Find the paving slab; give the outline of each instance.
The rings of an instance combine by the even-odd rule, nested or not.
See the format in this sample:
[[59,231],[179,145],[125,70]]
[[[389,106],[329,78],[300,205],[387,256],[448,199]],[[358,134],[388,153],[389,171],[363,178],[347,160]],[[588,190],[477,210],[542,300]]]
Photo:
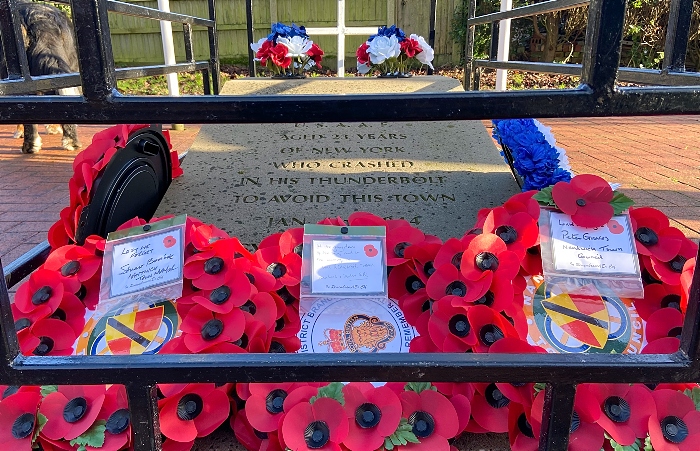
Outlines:
[[[354,211],[369,211],[386,218],[405,218],[426,232],[444,238],[459,237],[474,224],[478,209],[499,205],[519,190],[480,121],[441,121],[437,122],[405,122],[254,124],[220,124],[203,126],[183,163],[184,176],[174,181],[160,206],[157,214],[186,212],[224,229],[252,247],[269,234],[334,216],[348,217]],[[462,90],[457,80],[444,77],[432,76],[406,79],[378,79],[232,80],[224,86],[222,94],[288,94],[448,92]]]

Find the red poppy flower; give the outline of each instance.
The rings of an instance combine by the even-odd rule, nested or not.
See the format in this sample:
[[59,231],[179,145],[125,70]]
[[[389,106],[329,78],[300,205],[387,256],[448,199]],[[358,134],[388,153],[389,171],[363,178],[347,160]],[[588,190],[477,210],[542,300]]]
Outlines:
[[89,385],[85,386],[59,386],[58,391],[51,393],[45,397],[38,411],[47,418],[47,422],[41,432],[42,435],[51,440],[57,440],[64,439],[69,441],[84,433],[92,426],[99,414],[105,398],[106,390],[104,385]]
[[339,217],[331,218],[325,218],[316,224],[323,225],[341,226],[345,226],[347,225],[345,221],[342,217],[338,216]]
[[[496,341],[488,349],[488,353],[530,354],[539,353],[541,354],[547,352],[539,346],[534,346],[519,338],[515,337],[506,337]],[[515,403],[521,404],[530,407],[534,398],[534,383],[518,382],[520,383],[495,383],[502,394]]]
[[412,259],[416,273],[425,284],[432,275],[436,269],[435,259],[437,254],[444,245],[440,242],[433,242],[423,241],[423,242],[412,245],[405,250],[404,256],[408,259]]
[[513,214],[509,213],[504,207],[498,207],[493,209],[486,219],[483,228],[484,233],[492,233],[498,236],[505,242],[507,249],[513,252],[522,260],[527,249],[536,245],[539,238],[539,232],[537,221],[525,212],[520,212]]
[[663,284],[651,284],[644,287],[644,298],[635,300],[634,305],[641,318],[647,321],[650,315],[662,308],[673,308],[679,311],[681,310],[681,287]]
[[95,310],[99,302],[99,294],[101,278],[97,273],[94,277],[82,283],[79,289],[76,293],[76,295],[82,302],[88,310]]
[[317,449],[340,450],[340,444],[347,438],[349,431],[349,423],[342,406],[339,402],[331,398],[320,398],[313,403],[305,402],[295,405],[285,416],[280,427],[282,439],[286,447],[294,451],[307,451]]
[[518,338],[518,333],[514,328],[503,316],[493,309],[483,305],[477,305],[468,309],[467,314],[470,325],[477,340],[473,347],[474,352],[488,352],[489,347],[505,337]]
[[400,265],[406,261],[405,253],[406,249],[413,245],[425,241],[425,233],[407,223],[396,227],[389,227],[387,230],[386,244],[387,248],[387,266],[394,266]]
[[18,392],[10,396],[4,398],[0,403],[0,446],[4,446],[6,450],[28,451],[32,450],[32,442],[37,421],[36,416],[39,404],[41,401],[41,394],[37,392]]
[[681,231],[674,227],[670,227],[670,223],[668,217],[663,213],[656,209],[648,207],[641,208],[630,208],[630,215],[632,222],[636,247],[639,254],[656,258],[657,260],[667,262],[676,256],[680,249],[685,236]]
[[638,438],[644,439],[647,434],[649,417],[655,415],[655,404],[649,388],[642,384],[582,384],[576,390],[588,390],[588,395],[595,398],[602,412],[597,422],[618,444],[626,446],[631,445]]
[[367,64],[369,61],[369,57],[368,50],[369,46],[367,42],[364,42],[363,44],[359,46],[356,52],[356,56],[359,64]]
[[667,308],[658,310],[650,315],[647,321],[645,329],[645,335],[648,342],[654,341],[660,338],[671,337],[680,338],[683,324],[683,314],[674,308]]
[[681,302],[680,306],[682,312],[686,312],[687,305],[690,295],[690,289],[692,282],[693,276],[695,272],[696,264],[696,258],[693,258],[686,261],[684,265],[683,270],[680,277],[681,291]]
[[284,404],[285,400],[294,387],[294,383],[253,383],[249,385],[250,396],[246,402],[246,407],[247,417],[252,427],[261,432],[271,432],[277,430],[281,418],[284,412]]
[[303,403],[308,403],[312,397],[316,396],[320,387],[328,385],[328,383],[310,383],[306,384],[302,383],[295,383],[290,389],[289,394],[284,401],[284,411],[288,413],[297,405]]
[[641,351],[641,354],[670,354],[674,353],[678,351],[680,346],[680,339],[675,337],[663,337],[647,343]]
[[184,172],[180,165],[179,155],[177,151],[171,151],[170,154],[171,166],[172,170],[171,171],[171,175],[172,179],[178,178],[184,174]]
[[664,283],[672,285],[680,285],[680,280],[684,265],[688,260],[697,256],[698,250],[698,245],[685,237],[682,241],[678,254],[666,262],[661,261],[652,256],[650,259],[651,268],[655,276]]
[[543,273],[542,266],[542,262],[540,246],[538,245],[529,248],[526,250],[525,255],[521,262],[521,267],[527,275],[540,275]]
[[407,262],[394,267],[388,275],[388,282],[389,296],[400,301],[405,297],[415,294],[419,290],[425,288],[425,281],[419,277],[412,261],[405,261]]
[[[458,434],[462,433],[467,426],[471,418],[471,404],[470,397],[463,394],[459,393],[449,397],[450,401],[454,407],[457,413],[458,419]],[[471,398],[474,398],[472,393]],[[440,392],[444,394],[444,392]]]
[[512,279],[516,276],[520,268],[520,260],[514,252],[508,250],[507,246],[503,240],[494,234],[483,234],[474,238],[470,243],[463,255],[460,267],[460,271],[464,277],[470,280],[475,280],[486,279],[490,285],[492,278],[495,279],[496,284],[509,284]]
[[[49,229],[47,239],[52,249],[56,249],[62,246],[67,245],[73,242],[74,232],[72,232],[70,237],[66,229],[63,219],[58,219]],[[60,211],[60,218],[69,216],[71,213],[72,207],[66,207]]]
[[74,331],[69,324],[61,320],[49,318],[50,319],[41,319],[32,324],[27,333],[18,335],[21,353],[25,355],[50,356],[60,356],[71,355],[73,352],[73,345],[77,337]]
[[242,444],[247,450],[270,451],[283,451],[280,444],[276,431],[268,433],[259,431],[252,427],[248,421],[246,409],[242,409],[238,414],[230,416],[230,423],[238,442]]
[[301,277],[301,272],[302,258],[294,252],[283,256],[279,247],[267,247],[258,249],[255,254],[258,264],[267,271],[267,273],[273,276],[275,280],[275,285],[271,291],[280,289],[283,285],[290,286],[299,284]]
[[428,334],[428,324],[432,311],[432,305],[435,301],[428,296],[425,289],[419,289],[416,293],[404,296],[403,300],[399,301],[399,306],[404,314],[406,319],[417,331],[419,335],[424,335]]
[[[588,395],[587,390],[581,390],[576,393],[574,401],[574,409],[570,426],[569,447],[569,451],[584,451],[599,450],[602,448],[605,438],[603,429],[597,422],[602,414],[600,407],[594,397]],[[545,390],[541,390],[536,396],[532,406],[531,423],[535,435],[539,437],[542,427],[542,415],[544,404]]]
[[216,389],[215,384],[189,384],[188,387],[174,396],[165,398],[158,401],[160,416],[160,428],[163,435],[170,439],[180,442],[190,442],[196,438],[208,435],[221,425],[228,417],[230,410],[228,398],[224,392]]
[[191,244],[193,248],[201,252],[208,251],[213,243],[221,239],[226,239],[230,238],[226,232],[218,228],[213,225],[205,224],[194,218],[187,217],[185,233],[185,242]]
[[510,446],[512,451],[537,451],[539,448],[539,436],[535,436],[530,420],[530,412],[529,405],[525,406],[514,402],[508,406],[508,434]]
[[[302,256],[303,248],[303,236],[304,234],[303,227],[299,227],[288,229],[279,236],[278,245],[282,254],[285,255],[292,253]],[[263,247],[262,241],[259,247]]]
[[290,57],[287,56],[288,51],[287,47],[280,43],[279,43],[270,49],[270,58],[274,65],[284,68],[289,67],[292,61]]
[[80,246],[70,245],[64,246],[52,251],[44,264],[44,268],[50,270],[59,272],[63,277],[75,277],[78,281],[83,282],[91,278],[96,275],[101,266],[102,259],[90,251]]
[[383,446],[385,437],[392,435],[396,430],[401,419],[402,408],[400,399],[390,388],[384,387],[375,388],[371,386],[349,384],[342,388],[345,402],[344,407],[349,423],[349,433],[342,443],[350,449],[357,449],[376,450]]
[[86,309],[84,305],[77,296],[68,293],[64,293],[63,299],[56,310],[48,317],[52,319],[57,319],[66,323],[72,328],[76,337],[82,333],[85,323],[85,315]]
[[667,389],[657,389],[651,393],[656,405],[656,414],[648,418],[648,429],[652,446],[657,451],[687,451],[696,450],[700,437],[700,413],[696,409],[692,400],[681,392]]
[[518,193],[514,195],[505,202],[503,206],[511,215],[520,212],[527,212],[533,219],[538,220],[540,215],[540,207],[538,202],[532,198],[538,191],[536,190],[530,190],[530,191]]
[[590,228],[603,226],[614,216],[614,210],[610,203],[614,194],[609,184],[603,178],[590,174],[581,174],[572,178],[570,182],[557,182],[552,189],[552,197],[558,208],[564,213],[571,216],[573,223],[581,227]]
[[[440,451],[449,451],[448,441],[459,433],[459,420],[454,406],[444,395],[432,390],[424,390],[420,394],[413,391],[405,391],[399,394],[402,406],[403,417],[408,419],[408,423],[412,426],[412,431],[420,442],[419,448]],[[406,449],[414,447],[410,444]]]
[[191,280],[193,285],[198,288],[208,290],[212,290],[225,284],[230,272],[235,269],[234,258],[237,247],[237,239],[230,238],[217,240],[210,246],[210,250],[196,254],[188,258],[185,264],[183,271],[184,277]]
[[240,310],[251,315],[253,319],[261,322],[264,326],[266,331],[275,327],[276,320],[284,315],[286,309],[284,304],[278,306],[273,297],[268,293],[264,292],[253,295],[246,303],[239,307]]
[[428,327],[429,335],[432,341],[438,348],[442,352],[465,352],[473,347],[477,342],[478,338],[474,329],[470,323],[467,314],[469,309],[475,307],[470,307],[466,308],[453,306],[447,299],[443,299],[432,304],[433,312],[428,321]]
[[472,400],[472,419],[484,430],[488,432],[495,432],[499,433],[508,432],[508,407],[511,401],[494,383],[489,384],[483,383],[474,383],[476,391]]
[[298,308],[292,305],[290,305],[285,308],[283,316],[276,320],[274,329],[273,338],[289,338],[297,335],[301,327],[301,319]]
[[245,258],[239,258],[234,260],[237,268],[245,273],[251,284],[260,292],[266,292],[275,291],[275,286],[277,286],[277,279],[271,274],[257,264],[257,262],[249,260]]
[[612,219],[606,224],[606,226],[610,232],[610,233],[615,234],[620,234],[624,231],[624,227],[616,220]]
[[431,299],[438,300],[447,297],[453,304],[465,307],[478,300],[488,292],[491,280],[486,278],[482,279],[471,279],[465,278],[453,265],[447,264],[438,267],[428,281],[426,288],[427,293]]
[[381,226],[388,227],[387,221],[380,217],[371,213],[365,212],[354,212],[349,216],[348,220],[349,226]]
[[235,268],[230,271],[227,279],[224,284],[214,289],[208,290],[197,291],[178,299],[178,305],[183,304],[198,304],[216,313],[228,313],[232,310],[245,304],[248,300],[252,293],[253,288],[248,278],[244,272]]
[[124,386],[120,385],[113,385],[107,390],[102,408],[96,420],[105,420],[105,440],[103,446],[99,448],[87,447],[89,451],[99,450],[108,451],[117,451],[123,448],[129,443],[131,435],[131,430],[130,415],[126,390]]
[[197,353],[215,345],[226,342],[234,342],[242,337],[245,327],[246,321],[243,312],[239,309],[233,309],[230,313],[222,314],[215,313],[200,305],[195,305],[184,319],[181,326],[184,343],[191,352]]
[[162,451],[190,451],[194,445],[194,440],[187,442],[181,442],[175,441],[166,437],[165,437],[162,443]]
[[80,282],[76,279],[70,279],[62,276],[59,272],[41,268],[30,275],[29,280],[20,286],[17,291],[15,297],[15,303],[18,309],[23,313],[31,313],[40,317],[46,317],[53,313],[60,304],[65,292],[74,293],[78,291],[80,287]]
[[435,255],[433,263],[433,273],[437,267],[438,268],[444,265],[449,264],[453,265],[456,269],[460,269],[462,257],[470,242],[476,235],[470,235],[469,240],[459,240],[455,238],[451,238],[446,241],[445,242]]

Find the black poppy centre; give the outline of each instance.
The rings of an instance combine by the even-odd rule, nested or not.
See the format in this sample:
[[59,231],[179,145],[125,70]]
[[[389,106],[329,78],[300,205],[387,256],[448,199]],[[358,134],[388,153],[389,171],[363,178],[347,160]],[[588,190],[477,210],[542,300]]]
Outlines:
[[500,391],[494,383],[488,385],[485,392],[485,398],[488,404],[492,407],[497,409],[506,407],[510,404],[510,400]]
[[68,277],[77,274],[81,267],[80,261],[73,260],[66,263],[61,267],[60,272],[64,277]]
[[413,294],[419,290],[425,287],[425,285],[416,275],[412,275],[406,279],[405,286],[406,290],[411,294]]
[[224,285],[214,290],[210,293],[209,298],[212,303],[216,305],[220,305],[227,301],[231,294],[231,289],[227,286]]
[[467,287],[462,281],[456,280],[447,285],[445,292],[446,295],[451,295],[455,296],[464,297],[467,293]]
[[202,338],[206,341],[210,341],[216,339],[223,332],[224,326],[223,322],[218,319],[211,319],[204,324],[201,329],[201,334]]
[[688,428],[684,421],[680,418],[675,416],[666,416],[661,422],[661,430],[665,439],[676,444],[683,442],[689,436]]
[[27,318],[21,318],[14,322],[15,329],[16,333],[22,330],[31,326],[31,321]]
[[663,297],[661,301],[661,308],[671,308],[675,309],[679,311],[681,310],[680,304],[681,300],[680,296],[676,294],[670,294]]
[[449,329],[452,334],[458,337],[462,338],[468,335],[470,331],[471,327],[465,314],[459,314],[452,317],[449,322]]
[[241,337],[233,343],[233,344],[242,348],[246,348],[248,345],[249,340],[246,334],[244,333]]
[[642,244],[645,246],[652,246],[658,244],[658,236],[652,229],[645,227],[640,227],[634,234],[635,238]]
[[107,432],[111,434],[116,435],[126,431],[130,424],[130,413],[128,409],[123,408],[116,411],[109,416],[106,422],[105,427]]
[[487,324],[480,329],[479,334],[480,339],[485,345],[490,346],[500,339],[504,338],[504,334],[498,326],[491,324]]
[[210,275],[214,275],[217,274],[223,270],[224,266],[224,260],[219,257],[214,257],[207,259],[204,265],[204,272]]
[[268,353],[286,353],[286,349],[283,344],[277,341],[272,341],[269,349]]
[[277,262],[270,264],[266,269],[267,272],[277,279],[281,278],[282,277],[287,273],[287,269],[285,265],[281,263]]
[[490,252],[482,252],[477,254],[475,258],[475,263],[478,268],[482,271],[490,270],[495,271],[498,269],[499,263],[497,256]]
[[408,423],[412,426],[412,432],[419,438],[427,438],[435,431],[435,421],[433,417],[430,413],[423,411],[416,411],[411,414],[408,419]]
[[54,346],[54,341],[51,337],[43,336],[39,338],[40,342],[33,351],[33,355],[42,356],[46,355],[53,350]]
[[265,402],[266,404],[266,410],[271,414],[277,414],[283,412],[283,407],[284,401],[288,394],[285,390],[280,389],[276,389],[267,394]]
[[242,311],[246,312],[252,315],[255,315],[257,311],[257,307],[256,306],[252,301],[248,300],[246,303],[239,307]]
[[396,255],[401,258],[404,258],[404,253],[406,248],[408,248],[411,244],[412,243],[405,242],[401,242],[395,245],[394,251],[395,255]]
[[41,305],[47,302],[51,298],[52,292],[51,287],[47,286],[43,286],[35,292],[32,296],[31,300],[32,304],[36,306]]
[[87,412],[88,408],[88,404],[86,399],[82,397],[77,397],[70,400],[64,407],[63,412],[63,416],[64,420],[68,423],[74,423],[80,420]]
[[371,403],[362,403],[356,410],[355,415],[355,419],[359,427],[365,429],[374,427],[380,422],[381,418],[381,410],[375,404]]
[[604,403],[604,411],[607,417],[612,421],[618,423],[623,423],[629,420],[631,416],[631,410],[630,406],[625,399],[617,396],[611,396],[606,399]]
[[516,229],[509,225],[503,225],[496,228],[495,233],[498,237],[502,239],[506,244],[511,244],[517,241],[518,235]]
[[17,418],[13,423],[11,430],[11,433],[14,438],[19,440],[27,437],[33,432],[35,424],[35,416],[30,413],[24,413]]
[[458,252],[453,256],[451,260],[451,264],[457,268],[459,271],[461,268],[461,261],[463,256],[463,252]]
[[668,262],[669,267],[672,271],[678,273],[682,273],[683,268],[687,260],[688,259],[681,255],[678,255]]
[[492,306],[495,300],[495,296],[493,292],[489,290],[485,295],[475,301],[474,302],[475,305],[481,305]]
[[527,419],[525,413],[520,413],[522,414],[518,417],[517,424],[518,428],[521,433],[527,437],[534,438],[534,434],[531,425]]
[[576,200],[576,202],[577,206],[582,207],[586,206],[586,201],[584,199],[580,198]]
[[423,271],[426,276],[430,277],[436,270],[432,261],[425,263],[425,265],[423,265]]
[[579,415],[575,410],[572,415],[569,432],[573,433],[579,429],[581,421]]
[[307,426],[304,432],[304,438],[308,448],[315,449],[321,448],[327,444],[330,438],[330,430],[327,423],[324,421],[314,421]]
[[177,410],[177,415],[180,420],[187,421],[195,419],[203,410],[203,400],[198,394],[190,393],[185,395],[178,401]]

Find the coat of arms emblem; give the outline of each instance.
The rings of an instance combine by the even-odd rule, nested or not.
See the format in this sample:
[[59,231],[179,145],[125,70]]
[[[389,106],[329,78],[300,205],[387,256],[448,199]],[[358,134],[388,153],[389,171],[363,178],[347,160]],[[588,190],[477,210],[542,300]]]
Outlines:
[[333,329],[325,329],[324,332],[325,339],[318,344],[327,346],[329,352],[338,353],[346,350],[349,352],[375,352],[385,349],[387,344],[393,340],[396,335],[396,331],[393,325],[386,321],[381,320],[377,317],[364,314],[354,314],[346,320],[343,330]]

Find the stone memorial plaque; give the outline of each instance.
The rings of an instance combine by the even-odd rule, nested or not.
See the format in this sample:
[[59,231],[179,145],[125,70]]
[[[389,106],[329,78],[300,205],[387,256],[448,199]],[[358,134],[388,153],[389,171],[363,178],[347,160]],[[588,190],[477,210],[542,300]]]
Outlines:
[[[203,126],[183,163],[184,175],[174,181],[156,215],[187,213],[217,226],[238,237],[251,248],[268,234],[335,216],[348,217],[353,211],[367,211],[386,218],[404,218],[424,231],[442,238],[459,237],[474,223],[478,209],[498,205],[519,190],[481,121],[429,122],[304,123],[301,116],[298,123],[282,124],[215,124]],[[282,80],[254,79],[228,81],[222,94],[315,94],[405,92],[445,92],[462,90],[457,80],[436,76],[405,79],[376,79],[370,78]]]

